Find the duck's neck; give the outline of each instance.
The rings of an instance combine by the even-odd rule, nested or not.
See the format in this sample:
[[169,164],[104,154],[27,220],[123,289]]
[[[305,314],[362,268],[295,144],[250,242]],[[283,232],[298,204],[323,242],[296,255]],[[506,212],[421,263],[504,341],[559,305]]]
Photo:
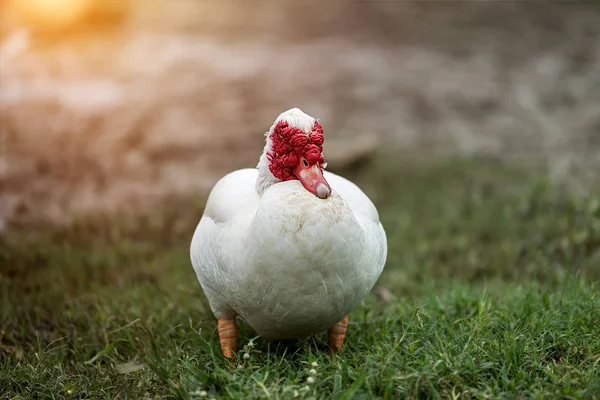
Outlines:
[[272,146],[271,141],[268,137],[262,154],[257,165],[258,172],[258,176],[255,185],[256,190],[261,197],[265,191],[270,187],[275,184],[281,181],[273,176],[269,169],[269,161],[267,155],[271,150]]

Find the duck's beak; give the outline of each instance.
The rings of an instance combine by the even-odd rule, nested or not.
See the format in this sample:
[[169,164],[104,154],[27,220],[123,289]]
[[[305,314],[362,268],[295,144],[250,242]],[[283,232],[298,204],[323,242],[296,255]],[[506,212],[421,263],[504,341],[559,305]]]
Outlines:
[[330,186],[323,176],[319,163],[313,164],[311,167],[302,156],[298,165],[294,170],[294,173],[303,185],[305,189],[322,199],[326,199],[330,195],[332,190]]

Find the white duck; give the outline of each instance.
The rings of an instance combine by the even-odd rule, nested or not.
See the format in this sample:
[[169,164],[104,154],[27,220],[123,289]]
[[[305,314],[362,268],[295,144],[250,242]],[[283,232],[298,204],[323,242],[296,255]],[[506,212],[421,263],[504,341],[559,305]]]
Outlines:
[[324,160],[322,155],[323,133],[320,123],[296,107],[281,114],[267,133],[266,145],[256,169],[241,169],[226,175],[212,189],[191,243],[191,262],[217,321],[223,356],[230,358],[237,349],[238,335],[236,317],[241,317],[259,334],[268,339],[301,338],[328,329],[330,350],[341,350],[345,336],[349,313],[358,305],[375,284],[383,269],[387,254],[387,240],[376,209],[370,200],[355,184],[333,173],[323,172]]

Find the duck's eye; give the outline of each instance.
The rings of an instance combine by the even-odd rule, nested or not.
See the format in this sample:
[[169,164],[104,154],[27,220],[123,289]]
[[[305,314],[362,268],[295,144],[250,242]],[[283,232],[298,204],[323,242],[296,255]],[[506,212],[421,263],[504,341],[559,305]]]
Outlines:
[[303,163],[305,167],[308,167],[309,165],[307,161],[305,160],[303,160]]

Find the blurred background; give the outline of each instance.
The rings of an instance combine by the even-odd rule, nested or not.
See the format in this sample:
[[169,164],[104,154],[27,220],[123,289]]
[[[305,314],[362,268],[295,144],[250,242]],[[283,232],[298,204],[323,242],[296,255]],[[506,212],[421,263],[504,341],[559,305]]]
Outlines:
[[58,221],[89,211],[139,208],[174,194],[194,192],[203,197],[219,177],[232,169],[255,165],[264,143],[263,135],[280,112],[296,105],[322,121],[326,135],[325,155],[332,170],[342,170],[384,148],[396,150],[399,160],[410,157],[424,159],[450,155],[482,155],[510,161],[515,159],[539,161],[553,176],[568,177],[574,167],[580,167],[578,174],[596,175],[600,157],[600,7],[598,2],[525,2],[479,1],[453,2],[347,1],[115,0],[1,0],[0,9],[1,226]]

